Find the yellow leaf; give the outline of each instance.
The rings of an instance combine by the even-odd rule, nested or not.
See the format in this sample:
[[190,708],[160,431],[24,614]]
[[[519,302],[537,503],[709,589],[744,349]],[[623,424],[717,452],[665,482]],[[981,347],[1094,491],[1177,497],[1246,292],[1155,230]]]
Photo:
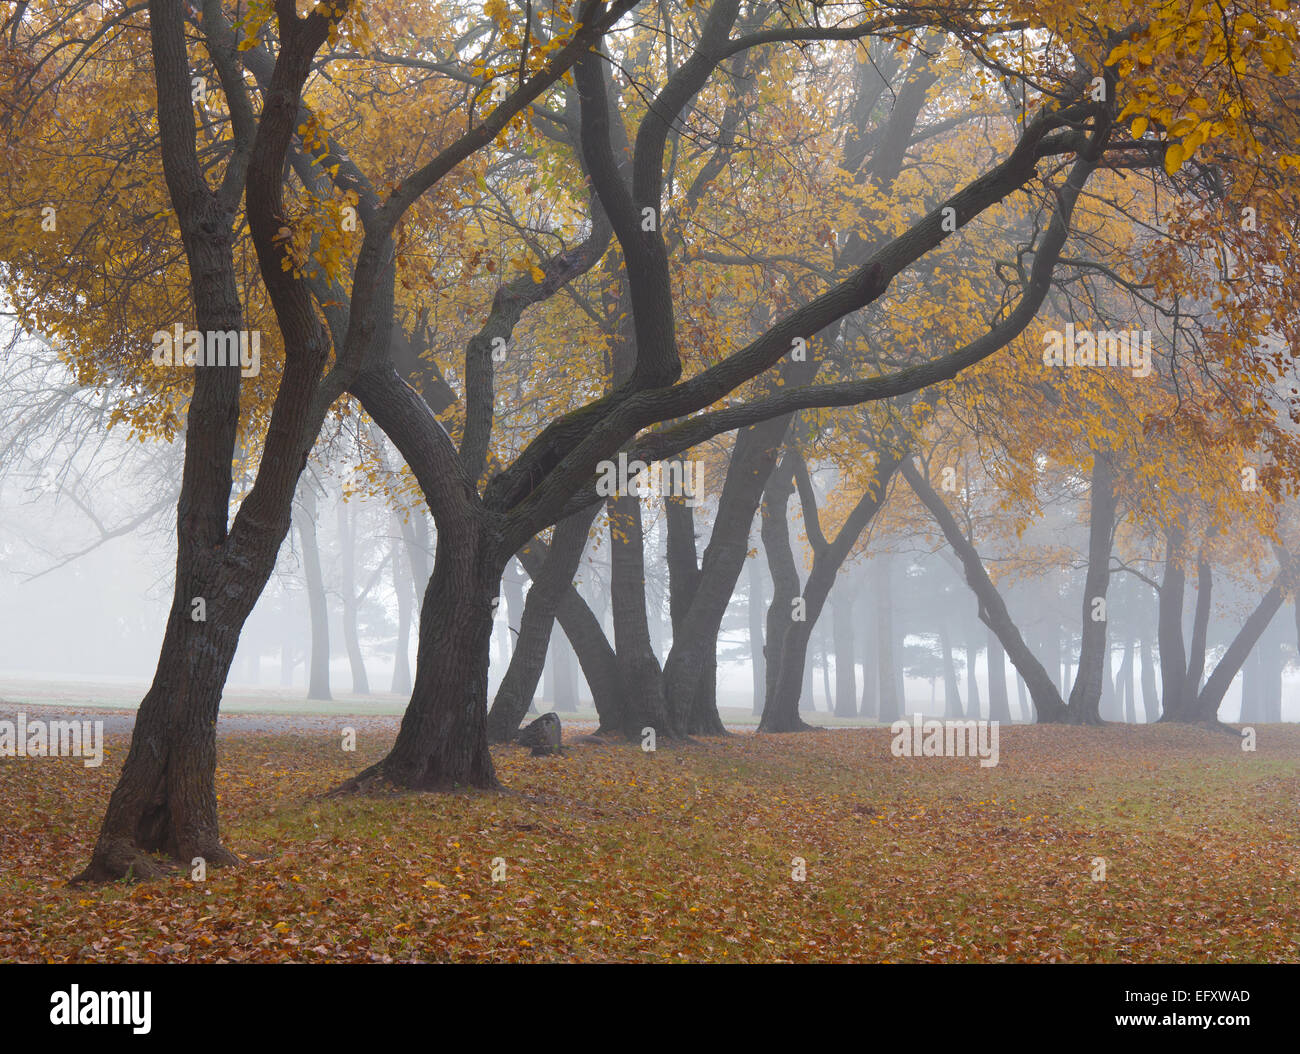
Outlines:
[[1184,147],[1180,144],[1176,143],[1170,145],[1166,152],[1165,161],[1165,170],[1167,174],[1172,176],[1180,167],[1184,159]]

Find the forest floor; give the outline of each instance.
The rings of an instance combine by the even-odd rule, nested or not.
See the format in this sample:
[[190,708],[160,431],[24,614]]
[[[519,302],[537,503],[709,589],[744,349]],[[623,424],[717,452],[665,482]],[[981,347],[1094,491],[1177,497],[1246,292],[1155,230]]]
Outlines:
[[105,763],[89,769],[77,758],[0,758],[0,961],[839,961],[1298,961],[1300,955],[1300,726],[1259,725],[1254,753],[1221,733],[1169,726],[1083,728],[1003,726],[994,768],[971,758],[894,758],[888,729],[852,729],[779,736],[740,734],[645,752],[634,745],[572,743],[562,756],[535,758],[516,748],[493,748],[503,792],[332,799],[316,797],[383,755],[396,729],[392,719],[356,719],[356,752],[341,750],[340,721],[284,719],[283,731],[222,729],[218,778],[224,836],[247,863],[193,881],[188,871],[148,884],[69,888],[65,881],[84,866],[129,739],[107,723]]

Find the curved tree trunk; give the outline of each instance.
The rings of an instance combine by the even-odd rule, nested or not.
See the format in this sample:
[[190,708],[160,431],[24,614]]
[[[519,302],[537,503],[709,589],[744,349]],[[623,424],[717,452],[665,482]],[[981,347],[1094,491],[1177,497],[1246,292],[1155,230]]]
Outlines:
[[1228,687],[1282,605],[1285,599],[1282,585],[1278,582],[1268,591],[1248,618],[1207,680],[1192,709],[1181,711],[1179,716],[1164,718],[1171,721],[1218,722],[1217,713]]
[[[799,593],[799,579],[791,548],[787,515],[789,499],[793,491],[793,462],[787,456],[769,480],[762,506],[761,534],[773,588],[773,596],[767,612],[765,640],[766,684],[760,730],[797,731],[810,728],[798,715],[798,702],[803,690],[803,669],[781,669],[786,660],[786,635],[798,623],[793,620],[793,604]],[[777,716],[773,711],[774,702],[782,693],[788,702],[792,690],[779,684],[782,675],[787,679],[796,676],[796,686],[793,690],[794,704]],[[806,655],[806,634],[800,655]]]
[[[844,561],[862,533],[883,504],[889,481],[900,464],[899,456],[878,450],[877,479],[872,488],[865,491],[845,520],[833,542],[816,546],[813,566],[803,590],[805,620],[789,622],[782,639],[778,673],[773,694],[766,704],[759,728],[760,732],[796,731],[803,723],[798,716],[799,689],[806,661],[809,638]],[[815,510],[805,507],[805,522],[815,521]],[[768,542],[766,531],[767,507],[765,503],[765,544],[779,546],[781,541]],[[792,463],[792,475],[798,473],[798,463]],[[784,503],[772,512],[783,511]],[[792,452],[789,456],[793,461],[798,455]]]
[[536,570],[532,585],[523,601],[519,632],[506,674],[498,687],[487,721],[490,742],[507,742],[515,736],[533,698],[543,669],[558,607],[565,590],[570,588],[587,543],[591,524],[600,507],[597,503],[563,520],[554,531],[552,542]]
[[[110,800],[90,862],[74,882],[155,875],[159,867],[149,854],[162,852],[186,865],[199,856],[211,867],[238,861],[220,841],[215,785],[217,716],[224,686],[243,626],[272,572],[279,547],[289,530],[293,488],[310,447],[313,395],[327,353],[326,342],[286,335],[284,373],[274,406],[269,436],[255,484],[228,528],[241,379],[239,365],[194,367],[194,390],[187,410],[184,465],[177,509],[177,559],[174,591],[157,670],[139,709],[128,754]],[[207,186],[196,158],[184,16],[179,7],[151,0],[149,15],[162,163],[187,260],[197,331],[243,331],[245,323],[233,258],[233,203]],[[252,147],[248,194],[267,189],[256,177],[288,115],[279,99],[263,109],[258,148]],[[310,33],[294,46],[315,53]]]
[[1241,700],[1239,722],[1243,724],[1252,724],[1264,721],[1265,708],[1263,698],[1264,679],[1261,674],[1262,665],[1262,649],[1257,649],[1250,654],[1242,665]]
[[1051,677],[1030,650],[1012,619],[1000,594],[990,579],[975,548],[966,538],[946,505],[910,460],[905,459],[901,468],[906,480],[937,522],[949,544],[962,562],[967,581],[976,595],[979,605],[979,618],[995,632],[1027,687],[1040,722],[1063,722],[1067,714],[1065,703]]
[[[741,430],[737,436],[709,538],[695,574],[683,574],[679,580],[691,583],[683,593],[674,585],[673,646],[664,662],[664,689],[675,720],[693,724],[701,731],[724,732],[715,704],[698,698],[717,694],[707,669],[716,669],[717,640],[747,558],[754,518],[790,422],[787,416]],[[696,561],[693,513],[690,508],[668,509],[669,569],[684,572]]]

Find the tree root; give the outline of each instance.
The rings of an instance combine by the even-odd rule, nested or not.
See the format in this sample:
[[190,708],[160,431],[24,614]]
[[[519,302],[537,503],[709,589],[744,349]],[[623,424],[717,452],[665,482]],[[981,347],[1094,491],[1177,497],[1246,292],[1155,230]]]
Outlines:
[[180,856],[166,856],[143,850],[124,837],[98,844],[87,867],[68,882],[69,886],[98,885],[118,881],[135,882],[156,880],[189,869],[196,858],[202,858],[206,868],[218,868],[235,866],[242,862],[239,856],[218,842],[203,848],[190,849]]

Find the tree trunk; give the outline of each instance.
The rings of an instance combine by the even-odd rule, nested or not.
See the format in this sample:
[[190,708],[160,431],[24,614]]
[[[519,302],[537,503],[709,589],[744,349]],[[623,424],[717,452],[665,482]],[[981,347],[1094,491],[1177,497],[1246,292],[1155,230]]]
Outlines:
[[764,702],[766,677],[763,630],[764,594],[762,572],[757,555],[749,564],[747,609],[752,683],[752,713],[756,716],[761,715]]
[[1160,702],[1152,648],[1149,636],[1144,634],[1140,640],[1141,684],[1143,710],[1142,721],[1149,724],[1157,718],[1160,710]]
[[1033,655],[1011,618],[1002,597],[990,579],[974,546],[967,540],[941,498],[909,459],[903,462],[902,471],[909,484],[939,525],[950,545],[961,561],[969,584],[974,591],[979,605],[979,618],[995,632],[1027,686],[1040,722],[1061,722],[1067,718],[1066,706],[1050,675]]
[[561,713],[575,713],[578,709],[577,682],[574,653],[566,638],[553,632],[552,639],[556,654],[555,697],[554,710]]
[[981,718],[981,701],[976,673],[976,666],[979,648],[972,644],[968,636],[965,648],[966,664],[967,696],[966,717],[977,720]]
[[986,627],[987,657],[989,700],[989,720],[1009,725],[1012,721],[1010,712],[1005,663],[1005,653],[993,631]]
[[1119,720],[1129,724],[1136,723],[1136,714],[1134,699],[1134,663],[1135,653],[1134,642],[1131,637],[1125,637],[1123,655],[1116,679],[1116,708]]
[[[593,698],[593,704],[598,714],[601,733],[622,732],[624,700],[616,656],[599,618],[573,584],[573,579],[581,560],[581,549],[573,560],[569,571],[544,572],[550,549],[535,538],[516,555],[534,582],[528,594],[529,601],[540,587],[544,591],[536,596],[539,604],[548,592],[554,595],[555,616],[574,650]],[[587,529],[600,508],[600,503],[593,503]],[[540,665],[533,682],[535,692],[536,677],[540,677]]]
[[1193,708],[1181,710],[1177,716],[1166,716],[1164,720],[1183,721],[1217,722],[1217,712],[1229,685],[1283,603],[1284,595],[1280,582],[1271,588],[1248,618],[1207,680]]
[[957,678],[948,619],[944,617],[939,622],[939,634],[943,660],[945,700],[944,719],[960,719],[965,716]]
[[382,760],[343,785],[339,791],[364,790],[377,781],[409,790],[448,791],[467,787],[497,788],[487,735],[487,691],[493,623],[493,599],[499,595],[502,572],[510,554],[499,554],[491,545],[492,532],[471,515],[463,521],[440,531],[433,571],[422,602],[414,689],[392,748]]
[[863,588],[857,590],[862,608],[861,615],[860,653],[862,658],[863,686],[858,716],[878,720],[880,705],[878,675],[881,646],[879,639],[879,627],[872,595],[873,579],[869,572],[864,570],[860,583]]
[[889,724],[905,716],[903,681],[898,655],[893,605],[893,556],[885,552],[879,559],[879,569],[876,591],[876,621],[879,644],[878,657],[878,674],[879,702],[878,719],[881,723]]
[[650,643],[645,600],[644,535],[639,498],[631,494],[607,498],[610,522],[611,556],[611,598],[614,620],[615,653],[624,690],[623,731],[629,739],[640,740],[648,727],[659,737],[675,736],[685,732],[684,727],[674,726],[669,717],[660,666]]
[[328,701],[332,698],[330,690],[330,652],[328,606],[325,591],[316,531],[318,507],[317,495],[311,481],[306,481],[300,489],[301,501],[301,514],[297,520],[303,555],[303,567],[311,624],[311,648],[308,672],[308,699]]
[[[535,695],[554,633],[553,628],[557,610],[566,591],[572,590],[572,581],[587,545],[591,525],[600,507],[596,504],[563,520],[554,530],[551,545],[540,562],[531,554],[525,556],[533,582],[522,602],[519,631],[509,665],[497,691],[487,720],[490,742],[506,742],[513,739]],[[598,684],[601,677],[593,673]],[[614,661],[611,652],[607,661]]]
[[[767,611],[765,641],[766,684],[761,729],[763,722],[774,723],[770,711],[778,692],[778,683],[785,654],[785,639],[790,628],[796,624],[793,605],[799,594],[799,579],[790,543],[788,520],[788,503],[793,490],[793,463],[786,458],[769,480],[762,506],[761,535],[768,562],[769,575],[773,583],[773,596]],[[793,715],[784,712],[777,723],[780,731],[795,731],[809,728],[798,715],[799,699],[811,695],[811,685],[805,686],[804,671],[800,668]],[[786,670],[786,678],[794,674]]]
[[1261,696],[1263,712],[1261,720],[1271,723],[1278,723],[1282,721],[1281,705],[1282,695],[1282,681],[1285,663],[1283,651],[1284,639],[1284,631],[1282,625],[1274,618],[1265,632],[1261,643],[1266,650],[1267,664],[1261,664],[1263,690]]
[[363,655],[360,648],[358,628],[358,607],[355,578],[355,546],[353,526],[346,503],[340,495],[336,508],[341,557],[342,615],[343,632],[352,676],[352,693],[356,695],[369,695],[369,690]]
[[[683,664],[677,676],[684,676],[689,669],[698,669],[698,679],[693,688],[678,696],[681,685],[673,681],[674,671],[664,667],[664,689],[671,718],[675,725],[694,735],[727,735],[716,706],[716,629],[711,641],[700,641],[698,649],[678,648],[678,642],[694,630],[688,628],[692,607],[696,601],[703,576],[697,562],[694,510],[680,498],[670,497],[665,500],[666,542],[666,557],[669,573],[669,602],[674,651],[682,664],[686,651],[692,651],[692,661]],[[746,524],[745,539],[749,532]]]
[[1067,706],[1069,723],[1101,725],[1100,704],[1106,670],[1108,649],[1106,602],[1110,574],[1109,565],[1118,504],[1114,470],[1108,458],[1094,450],[1091,476],[1088,561],[1084,589],[1079,667]]
[[[767,703],[759,727],[760,732],[798,731],[804,722],[798,717],[798,695],[801,676],[806,663],[809,637],[821,613],[844,560],[884,501],[889,481],[900,463],[898,456],[878,450],[877,482],[864,492],[845,520],[833,542],[816,547],[812,568],[803,590],[804,621],[792,621],[785,627],[774,691]],[[772,539],[768,538],[768,506],[764,505],[764,542],[770,552],[781,547],[783,535],[786,548],[781,560],[789,556],[788,532],[772,531]],[[773,517],[779,512],[783,525],[785,504],[781,501],[778,507],[774,502]],[[791,555],[784,575],[794,574],[793,559]],[[805,517],[815,516],[815,511],[805,508]],[[772,626],[769,622],[769,639],[773,639]],[[784,477],[784,467],[776,474]],[[832,704],[828,690],[828,707]]]
[[855,638],[853,618],[854,595],[843,588],[832,593],[832,628],[834,643],[836,678],[834,700],[834,712],[836,716],[848,718],[857,716],[857,705],[856,664],[854,656],[854,642]]
[[1185,682],[1188,693],[1195,695],[1200,692],[1203,682],[1207,639],[1212,595],[1212,570],[1203,544],[1198,559],[1197,590],[1192,637]]
[[549,634],[542,670],[542,683],[541,700],[550,709],[554,709],[555,689],[555,649],[554,634]]
[[1183,618],[1185,574],[1182,564],[1184,539],[1180,529],[1173,527],[1166,530],[1166,551],[1164,575],[1159,593],[1158,622],[1158,640],[1162,686],[1161,697],[1163,709],[1160,720],[1185,720],[1194,709],[1195,698],[1187,691],[1186,677],[1188,665],[1183,636]]
[[1241,724],[1252,724],[1262,722],[1264,718],[1263,692],[1264,680],[1261,674],[1263,648],[1256,648],[1242,664],[1241,701],[1239,720]]
[[[816,713],[814,676],[815,656],[807,655],[807,648],[811,640],[810,634],[804,644],[804,664],[798,704],[798,711]],[[786,729],[792,731],[798,731],[803,729],[798,728]],[[760,730],[763,722],[760,718]],[[811,728],[817,726],[805,726]]]

